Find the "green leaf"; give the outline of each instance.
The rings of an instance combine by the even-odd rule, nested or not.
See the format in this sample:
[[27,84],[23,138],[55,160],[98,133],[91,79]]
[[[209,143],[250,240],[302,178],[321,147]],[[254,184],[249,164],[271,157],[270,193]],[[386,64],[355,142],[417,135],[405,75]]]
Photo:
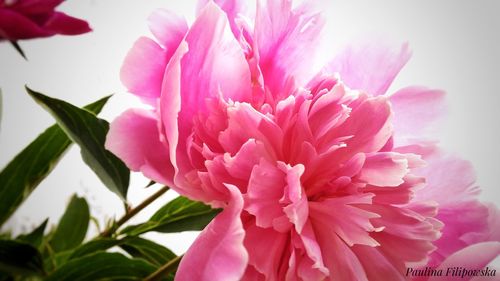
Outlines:
[[106,251],[106,250],[115,246],[121,243],[122,243],[122,241],[111,238],[101,238],[99,239],[90,241],[82,245],[75,249],[71,255],[69,256],[69,260],[82,257],[91,254],[98,252]]
[[141,224],[127,227],[121,232],[129,235],[134,236],[150,231],[168,233],[195,230],[201,230],[221,211],[218,209],[214,209],[200,202],[192,201],[185,197],[179,196],[179,197],[171,201],[155,213],[148,222]]
[[16,240],[24,242],[29,244],[36,248],[39,248],[42,243],[46,226],[48,222],[47,218],[43,223],[31,232],[31,233],[18,236]]
[[13,41],[11,40],[10,42],[11,44],[22,57],[26,60],[27,60],[27,58],[24,52],[20,46],[17,42],[18,41]]
[[83,160],[97,175],[107,188],[119,195],[122,200],[125,200],[129,182],[129,178],[130,172],[123,162],[110,152],[105,149],[104,146],[106,135],[109,129],[109,123],[96,117],[91,113],[74,106],[64,101],[49,97],[26,88],[29,94],[52,115],[63,130],[71,139],[80,146]]
[[0,270],[12,274],[32,275],[35,274],[44,274],[43,262],[41,255],[37,249],[27,243],[11,240],[0,240]]
[[71,260],[58,269],[45,280],[48,281],[87,281],[110,280],[141,280],[145,277],[154,272],[155,267],[141,259],[129,259],[118,253],[111,253],[101,252],[94,254],[85,256],[81,258]]
[[165,247],[154,242],[149,240],[138,237],[128,237],[123,239],[120,247],[132,256],[138,258],[142,258],[146,260],[152,264],[159,267],[165,264],[177,256],[174,253]]
[[90,218],[89,207],[85,199],[74,195],[71,200],[54,233],[49,242],[52,249],[56,252],[60,252],[74,248],[82,243],[86,235]]
[[[31,193],[37,186],[53,169],[71,143],[71,141],[56,123],[40,135],[12,160],[0,173],[0,226],[4,223],[17,208]],[[109,99],[109,96],[86,106],[85,109],[93,113],[98,114]]]

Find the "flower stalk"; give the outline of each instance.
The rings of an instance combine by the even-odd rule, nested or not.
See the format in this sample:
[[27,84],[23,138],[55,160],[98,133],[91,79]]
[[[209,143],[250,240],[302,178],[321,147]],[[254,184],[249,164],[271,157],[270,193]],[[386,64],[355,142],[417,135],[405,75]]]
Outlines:
[[146,281],[154,281],[161,280],[162,277],[164,277],[176,269],[178,265],[183,257],[183,255],[180,255],[171,260],[143,280]]
[[109,237],[121,226],[157,199],[165,193],[170,189],[168,186],[164,186],[152,195],[146,199],[138,205],[136,207],[127,209],[126,213],[118,220],[100,234],[99,237]]

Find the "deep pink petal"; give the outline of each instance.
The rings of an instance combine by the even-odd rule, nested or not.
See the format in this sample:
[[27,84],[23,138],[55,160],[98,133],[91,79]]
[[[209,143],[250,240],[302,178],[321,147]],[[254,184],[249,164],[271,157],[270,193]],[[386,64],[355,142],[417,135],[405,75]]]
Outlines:
[[39,26],[33,21],[23,15],[10,10],[0,8],[0,38],[4,38],[9,40],[13,40],[26,39],[40,37],[45,37],[55,35],[52,31],[43,29]]
[[14,5],[10,6],[10,8],[20,13],[33,15],[38,14],[51,13],[57,6],[61,4],[64,0],[18,0]]
[[65,13],[59,12],[54,12],[48,20],[44,23],[43,28],[57,34],[70,35],[76,35],[88,32],[92,30],[86,21],[66,15]]
[[390,97],[390,99],[395,118],[394,119],[395,146],[405,145],[409,141],[426,137],[431,137],[439,127],[439,122],[446,113],[445,101],[445,92],[438,90],[429,89],[422,87],[410,87],[399,90]]
[[377,42],[375,43],[365,43],[354,46],[348,46],[331,62],[325,67],[325,71],[329,73],[339,73],[341,79],[348,87],[365,91],[373,95],[380,95],[385,93],[399,72],[410,58],[411,54],[407,44],[403,44],[399,49],[391,48]]
[[240,216],[243,206],[243,200],[237,188],[233,186],[228,186],[231,196],[231,200],[221,213],[206,227],[191,246],[183,258],[176,273],[176,281],[191,281],[195,280],[204,281],[220,280],[235,281],[240,280],[244,273],[247,266],[248,259],[248,255],[243,243],[245,232],[243,229]]
[[128,53],[122,66],[120,76],[123,84],[128,88],[129,92],[139,96],[152,99],[160,97],[161,90],[164,73],[167,62],[167,54],[156,42],[146,37],[140,37],[135,43],[133,47]]
[[134,171],[140,171],[147,177],[159,183],[170,185],[172,184],[173,168],[169,161],[167,145],[160,140],[156,114],[150,111],[135,109],[131,109],[125,112],[111,123],[109,132],[105,144],[106,148],[122,159],[129,168]]

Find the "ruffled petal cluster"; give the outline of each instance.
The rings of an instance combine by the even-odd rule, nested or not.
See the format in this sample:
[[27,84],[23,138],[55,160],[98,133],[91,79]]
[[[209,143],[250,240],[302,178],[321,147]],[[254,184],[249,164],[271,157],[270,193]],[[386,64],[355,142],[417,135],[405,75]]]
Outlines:
[[64,13],[55,11],[55,8],[63,2],[63,0],[0,0],[0,40],[7,40],[14,41],[22,39],[27,39],[54,36],[55,34],[72,35],[76,35],[92,31],[86,21],[69,16]]
[[[500,252],[500,243],[495,228],[499,221],[496,209],[478,202],[473,172],[469,164],[455,157],[445,154],[426,138],[433,121],[443,113],[443,91],[413,86],[391,93],[386,91],[411,55],[406,45],[393,49],[375,45],[348,47],[316,73],[310,66],[325,20],[306,2],[293,9],[291,0],[258,1],[253,10],[247,1],[200,1],[196,22],[189,26],[184,19],[164,10],[158,10],[149,19],[153,39],[141,37],[126,58],[121,74],[123,83],[146,103],[152,106],[152,110],[130,109],[112,123],[106,145],[134,171],[140,171],[150,179],[170,186],[181,194],[224,209],[206,228],[183,258],[175,280],[407,280],[406,269],[452,263],[470,245],[489,240],[487,254],[479,255],[477,262],[487,263]],[[468,214],[457,218],[456,211]]]

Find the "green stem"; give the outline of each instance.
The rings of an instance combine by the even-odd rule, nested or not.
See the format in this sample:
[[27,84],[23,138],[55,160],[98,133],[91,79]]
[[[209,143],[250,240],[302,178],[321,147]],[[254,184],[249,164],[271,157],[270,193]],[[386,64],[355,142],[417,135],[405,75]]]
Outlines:
[[160,280],[167,275],[175,270],[180,262],[183,256],[184,255],[180,255],[170,261],[161,267],[150,275],[146,277],[143,281],[155,281]]
[[102,237],[110,237],[117,229],[134,216],[158,198],[169,190],[169,186],[164,186],[137,206],[134,208],[128,209],[128,211],[119,220],[104,231],[98,236]]

